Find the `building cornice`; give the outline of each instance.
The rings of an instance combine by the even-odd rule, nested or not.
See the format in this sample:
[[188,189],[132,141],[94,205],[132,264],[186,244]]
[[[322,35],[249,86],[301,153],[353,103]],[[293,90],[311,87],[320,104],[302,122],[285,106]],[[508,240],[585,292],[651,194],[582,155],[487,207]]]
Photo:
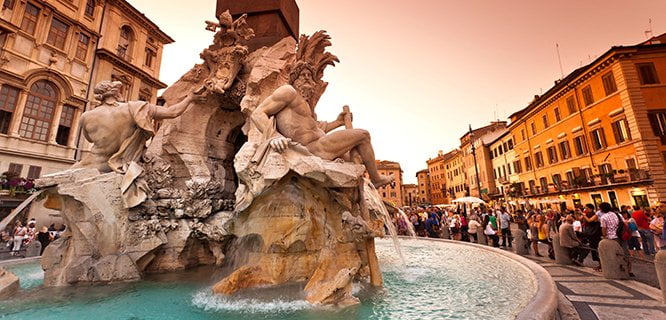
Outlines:
[[124,0],[107,0],[107,2],[118,7],[126,14],[130,16],[139,22],[142,23],[142,27],[146,28],[149,32],[149,34],[155,36],[157,40],[165,44],[172,43],[176,41],[168,35],[163,31],[151,20],[133,6],[128,2]]
[[148,84],[159,89],[167,88],[167,85],[156,78],[120,57],[113,52],[105,48],[101,48],[96,51],[96,53],[101,59],[105,59],[112,62],[114,65],[122,67],[126,71],[134,75],[136,75],[143,80]]

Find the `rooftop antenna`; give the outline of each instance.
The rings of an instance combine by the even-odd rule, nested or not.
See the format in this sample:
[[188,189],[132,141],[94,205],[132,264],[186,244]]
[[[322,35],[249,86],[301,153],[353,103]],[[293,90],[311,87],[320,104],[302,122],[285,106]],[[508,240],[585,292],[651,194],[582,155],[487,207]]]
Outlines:
[[645,35],[647,40],[651,39],[653,35],[652,26],[652,22],[650,17],[649,19],[649,23],[648,30],[644,31]]
[[563,79],[564,77],[562,63],[560,55],[559,46],[558,42],[557,44],[556,42],[556,48],[557,54],[559,65],[559,66],[561,73],[561,78],[559,79]]

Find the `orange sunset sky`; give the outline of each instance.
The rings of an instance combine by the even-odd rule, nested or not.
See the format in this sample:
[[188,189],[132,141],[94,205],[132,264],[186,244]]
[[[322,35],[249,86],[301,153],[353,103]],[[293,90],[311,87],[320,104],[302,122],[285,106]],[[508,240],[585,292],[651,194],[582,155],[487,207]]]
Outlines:
[[[651,27],[654,35],[666,32],[666,1],[660,0],[439,0],[435,1],[359,0],[297,0],[300,10],[300,32],[310,34],[321,29],[327,30],[332,37],[333,45],[329,50],[340,58],[341,64],[327,71],[324,79],[330,83],[317,108],[319,119],[334,120],[344,104],[349,104],[354,115],[354,127],[369,129],[378,159],[397,161],[403,166],[405,183],[416,183],[415,173],[426,167],[425,159],[436,156],[438,150],[448,151],[457,147],[469,124],[479,128],[494,119],[502,119],[527,105],[535,95],[546,91],[561,75],[555,44],[559,44],[563,70],[565,75],[581,65],[587,64],[614,45],[633,45],[646,39],[645,31]],[[199,61],[199,52],[212,42],[212,33],[204,30],[204,20],[214,20],[215,0],[128,0],[177,41],[165,47],[160,79],[170,85]]]

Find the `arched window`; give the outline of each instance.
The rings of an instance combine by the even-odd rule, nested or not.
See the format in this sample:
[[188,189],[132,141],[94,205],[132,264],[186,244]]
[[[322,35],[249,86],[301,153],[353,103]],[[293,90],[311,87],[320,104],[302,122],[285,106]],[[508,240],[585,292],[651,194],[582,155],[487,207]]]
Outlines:
[[23,137],[36,140],[47,141],[59,95],[57,87],[51,82],[45,80],[41,80],[34,83],[31,88],[26,102],[19,130],[19,134]]
[[132,47],[134,38],[134,34],[132,30],[129,26],[126,25],[120,28],[120,36],[117,50],[117,54],[124,59],[130,59],[132,52]]

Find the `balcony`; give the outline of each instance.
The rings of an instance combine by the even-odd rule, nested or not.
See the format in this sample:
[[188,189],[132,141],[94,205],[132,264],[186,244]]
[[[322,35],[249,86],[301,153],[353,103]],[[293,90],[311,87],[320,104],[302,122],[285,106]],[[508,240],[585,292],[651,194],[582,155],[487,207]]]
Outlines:
[[505,185],[509,184],[509,180],[505,177],[501,177],[497,179],[500,184]]

